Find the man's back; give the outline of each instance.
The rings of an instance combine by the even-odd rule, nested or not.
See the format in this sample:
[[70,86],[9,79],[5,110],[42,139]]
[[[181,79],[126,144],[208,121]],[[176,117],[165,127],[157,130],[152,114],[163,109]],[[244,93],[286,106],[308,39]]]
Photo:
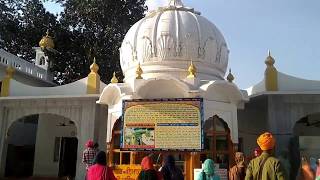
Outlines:
[[[245,180],[286,180],[285,173],[285,172],[279,160],[265,152],[263,152],[260,156],[250,161],[250,162],[247,168]],[[258,174],[262,173],[261,174],[261,175]]]
[[96,153],[95,149],[88,147],[90,148],[85,149],[83,152],[83,158],[82,162],[86,164],[86,169],[87,169],[94,164],[94,159],[96,155]]

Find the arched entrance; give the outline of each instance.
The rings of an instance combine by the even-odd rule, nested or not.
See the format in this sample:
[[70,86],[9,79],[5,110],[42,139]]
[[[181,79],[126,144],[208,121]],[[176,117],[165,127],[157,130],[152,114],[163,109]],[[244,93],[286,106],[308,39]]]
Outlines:
[[230,135],[230,130],[227,124],[223,119],[216,115],[204,121],[204,151],[200,152],[185,152],[177,151],[173,152],[163,151],[149,151],[145,152],[127,151],[120,151],[121,135],[121,119],[119,118],[115,123],[112,132],[112,137],[111,141],[107,146],[108,157],[108,161],[109,165],[114,165],[139,164],[144,156],[151,155],[157,167],[160,167],[162,162],[163,157],[167,154],[170,154],[175,156],[177,166],[178,166],[182,169],[186,180],[193,179],[193,170],[196,168],[200,168],[200,164],[204,162],[205,159],[210,158],[214,160],[216,164],[219,164],[219,169],[228,169],[232,165],[234,152],[232,143]]
[[33,172],[35,148],[36,143],[36,139],[38,124],[38,119],[39,115],[29,115],[31,116],[24,117],[14,122],[10,127],[6,134],[7,138],[7,152],[6,159],[5,176],[9,176],[24,177],[32,176]]
[[292,147],[290,148],[291,152],[291,159],[292,163],[291,172],[296,173],[299,167],[301,157],[306,157],[310,162],[312,167],[315,168],[315,160],[320,158],[319,152],[320,152],[320,113],[314,113],[303,117],[296,122],[293,129],[294,139],[293,137],[291,141]]
[[31,176],[46,177],[61,177],[66,176],[75,177],[76,169],[78,141],[76,136],[77,132],[77,129],[74,122],[69,119],[59,115],[51,114],[36,114],[22,117],[12,123],[7,132],[7,136],[6,140],[7,148],[5,168],[5,177],[27,177]]
[[229,129],[227,124],[223,119],[216,115],[212,116],[214,117],[211,117],[205,121],[204,126],[204,143],[205,151],[200,154],[200,161],[204,163],[204,160],[208,158],[212,159],[216,162],[215,163],[219,164],[219,168],[224,169],[228,169],[230,168],[228,167],[232,165],[233,157],[233,146],[230,135],[230,129]]

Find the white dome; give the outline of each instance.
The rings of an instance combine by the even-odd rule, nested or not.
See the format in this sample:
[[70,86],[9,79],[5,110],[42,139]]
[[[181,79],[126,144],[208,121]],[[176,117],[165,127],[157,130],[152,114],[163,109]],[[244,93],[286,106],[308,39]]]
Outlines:
[[135,78],[135,72],[139,61],[144,72],[142,76],[146,79],[151,78],[155,78],[161,76],[173,76],[179,79],[185,79],[188,73],[187,70],[192,60],[197,69],[197,77],[201,80],[208,80],[223,79],[227,68],[229,51],[224,38],[216,26],[191,8],[184,7],[180,0],[171,0],[168,6],[159,8],[151,12],[145,17],[132,26],[124,38],[120,51],[120,58],[121,66],[125,76],[125,81]]

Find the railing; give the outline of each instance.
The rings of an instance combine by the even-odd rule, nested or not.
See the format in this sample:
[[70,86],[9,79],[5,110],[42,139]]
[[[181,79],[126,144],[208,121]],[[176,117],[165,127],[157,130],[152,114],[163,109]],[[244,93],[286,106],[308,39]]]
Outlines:
[[0,49],[0,64],[4,65],[5,66],[10,66],[10,65],[19,71],[34,77],[36,77],[40,79],[48,81],[52,81],[51,78],[52,77],[50,73],[46,70],[39,67],[32,63],[26,61],[6,51],[2,49]]

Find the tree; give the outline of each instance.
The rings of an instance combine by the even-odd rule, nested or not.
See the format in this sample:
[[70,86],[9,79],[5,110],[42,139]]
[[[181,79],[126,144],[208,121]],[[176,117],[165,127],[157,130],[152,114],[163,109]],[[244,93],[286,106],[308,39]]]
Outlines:
[[57,3],[60,3],[64,10],[60,15],[59,21],[57,16],[46,11],[41,0],[0,0],[0,7],[4,15],[0,14],[0,27],[4,27],[0,32],[0,39],[3,39],[3,43],[0,42],[0,47],[29,60],[35,57],[31,47],[36,46],[45,31],[49,28],[55,42],[55,48],[59,53],[46,52],[53,61],[53,65],[51,69],[54,73],[57,81],[68,83],[84,77],[89,73],[89,67],[92,61],[95,56],[100,67],[100,75],[102,80],[107,83],[111,78],[114,71],[121,80],[122,74],[119,62],[119,48],[124,37],[130,26],[143,17],[146,9],[145,0],[51,0]]
[[[92,62],[93,55],[95,56],[100,67],[100,74],[103,81],[108,82],[111,78],[114,71],[122,80],[122,74],[119,62],[119,50],[122,41],[126,33],[130,27],[132,25],[144,16],[145,9],[145,0],[63,0],[56,0],[56,2],[61,4],[64,8],[64,12],[62,13],[60,22],[65,29],[69,29],[71,33],[70,35],[74,46],[72,49],[66,51],[65,47],[57,45],[57,50],[71,58],[68,65],[77,72],[80,72],[80,76],[86,76],[89,72],[89,67]],[[76,50],[75,52],[71,50]]]
[[28,61],[33,61],[35,54],[32,48],[37,45],[40,39],[46,30],[47,29],[57,26],[58,22],[56,16],[46,11],[41,1],[39,0],[34,0],[30,1],[26,0],[0,0],[0,8],[1,12],[0,19],[0,35],[2,42],[0,47],[10,52],[19,56]]

